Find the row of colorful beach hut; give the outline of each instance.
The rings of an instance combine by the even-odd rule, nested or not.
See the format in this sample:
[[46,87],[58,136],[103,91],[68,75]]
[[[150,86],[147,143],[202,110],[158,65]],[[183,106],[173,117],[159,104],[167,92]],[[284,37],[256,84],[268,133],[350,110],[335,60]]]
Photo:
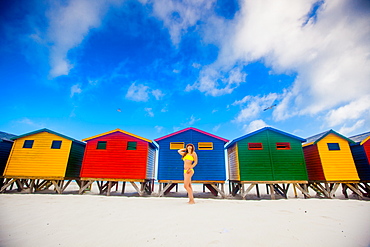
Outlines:
[[[100,193],[110,194],[112,187],[122,182],[122,193],[124,193],[126,182],[130,182],[140,195],[145,193],[151,194],[154,188],[156,159],[158,160],[157,175],[160,196],[168,193],[179,183],[183,182],[183,163],[176,151],[191,142],[195,145],[199,160],[193,179],[193,183],[202,183],[215,195],[225,196],[224,184],[226,180],[226,167],[228,167],[229,193],[233,195],[239,193],[244,199],[255,186],[259,197],[259,184],[266,184],[273,199],[276,193],[286,197],[290,186],[299,191],[306,197],[310,197],[309,188],[330,199],[341,184],[343,193],[347,196],[347,189],[361,197],[368,196],[370,192],[370,132],[348,138],[332,130],[327,131],[306,139],[269,127],[263,128],[231,141],[198,129],[190,127],[156,139],[152,141],[137,135],[118,129],[90,137],[80,141],[47,129],[43,129],[17,136],[13,136],[0,132],[0,173],[4,175],[0,180],[0,193],[16,185],[19,191],[26,189],[31,191],[48,189],[52,185],[58,193],[62,193],[72,181],[78,182],[80,195],[95,182],[98,186]],[[225,157],[225,148],[227,152],[227,163]]]

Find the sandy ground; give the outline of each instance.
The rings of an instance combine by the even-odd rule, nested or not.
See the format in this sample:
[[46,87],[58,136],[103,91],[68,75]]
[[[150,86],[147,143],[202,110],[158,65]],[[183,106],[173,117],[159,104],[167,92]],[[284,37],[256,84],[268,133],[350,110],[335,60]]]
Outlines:
[[59,195],[49,191],[30,194],[8,192],[0,195],[0,246],[159,246],[337,246],[370,246],[370,201],[344,198],[339,194],[336,199],[324,199],[316,198],[304,199],[301,195],[298,199],[291,195],[289,199],[270,200],[268,195],[262,191],[262,200],[250,195],[248,201],[230,197],[226,199],[216,198],[208,193],[203,193],[201,185],[194,185],[196,205],[189,205],[181,184],[178,193],[171,193],[165,197],[148,196],[140,197],[127,185],[127,192],[124,196],[114,193],[109,197],[98,194],[95,187],[84,195],[78,195],[72,191]]

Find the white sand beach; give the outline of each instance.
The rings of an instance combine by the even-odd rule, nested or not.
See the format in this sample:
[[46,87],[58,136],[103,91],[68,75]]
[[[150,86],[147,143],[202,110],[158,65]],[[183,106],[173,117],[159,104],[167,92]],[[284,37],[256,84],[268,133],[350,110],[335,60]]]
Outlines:
[[[370,246],[370,201],[339,198],[335,199],[303,198],[249,200],[212,198],[199,198],[203,193],[199,184],[195,187],[196,205],[187,205],[187,197],[180,191],[178,196],[161,197],[149,196],[144,197],[115,195],[111,196],[99,195],[93,191],[83,195],[71,194],[28,194],[10,193],[0,194],[0,247],[19,246],[337,246]],[[178,188],[182,191],[182,184]]]

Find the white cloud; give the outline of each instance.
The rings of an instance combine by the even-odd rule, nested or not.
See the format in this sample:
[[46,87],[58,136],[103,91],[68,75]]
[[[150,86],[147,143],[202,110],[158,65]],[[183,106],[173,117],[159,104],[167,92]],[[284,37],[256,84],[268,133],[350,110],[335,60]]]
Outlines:
[[154,117],[153,109],[151,108],[145,108],[144,110],[147,112],[148,116],[153,117]]
[[217,126],[213,127],[212,131],[216,133],[219,129],[221,126],[221,124],[218,124],[220,125],[215,125]]
[[37,123],[26,117],[22,119],[15,122],[22,124],[33,127],[34,128],[42,128],[46,125],[42,123]]
[[206,17],[206,13],[210,12],[212,7],[215,0],[190,0],[184,1],[162,0],[153,1],[153,9],[154,15],[163,21],[163,25],[168,29],[171,37],[172,43],[176,45],[180,42],[181,36],[185,34],[189,27],[196,25],[197,21]]
[[364,127],[365,121],[366,120],[358,120],[356,123],[349,127],[348,127],[345,125],[344,125],[339,129],[339,133],[344,134],[342,135],[347,135],[353,132],[357,129],[362,127],[363,125]]
[[158,133],[162,132],[163,128],[163,126],[155,126],[155,128],[157,132]]
[[151,92],[156,99],[156,100],[160,100],[165,94],[164,93],[163,94],[161,90],[157,89],[153,90]]
[[218,96],[232,93],[234,89],[238,87],[242,83],[246,81],[246,73],[241,71],[241,67],[236,67],[226,72],[224,72],[209,66],[200,72],[200,77],[197,82],[192,85],[187,85],[185,91],[199,90],[207,95]]
[[76,94],[80,94],[82,92],[81,87],[81,85],[79,84],[75,84],[77,85],[73,85],[71,88],[71,92],[70,96],[71,98]]
[[159,100],[165,95],[161,90],[157,89],[153,90],[148,86],[141,84],[136,85],[136,82],[133,82],[130,87],[129,87],[125,97],[127,99],[140,102],[140,101],[145,102],[149,100],[151,94],[152,95],[153,95],[157,101],[158,100]]
[[263,120],[259,119],[260,120],[255,120],[251,122],[248,124],[244,124],[243,127],[244,133],[250,133],[257,130],[262,128],[264,127],[268,127],[268,126]]
[[263,97],[257,96],[246,96],[242,99],[233,103],[234,106],[238,105],[242,106],[242,109],[234,120],[234,121],[238,123],[242,123],[246,121],[254,118],[258,116],[262,113],[264,109],[272,105],[274,101],[279,97],[276,93],[271,93]]
[[51,67],[50,74],[51,77],[57,77],[63,75],[68,75],[73,66],[67,57],[68,51],[78,46],[88,34],[91,29],[99,27],[101,24],[101,20],[106,12],[110,4],[119,2],[115,0],[109,1],[96,1],[81,0],[77,1],[68,1],[67,4],[62,4],[58,2],[53,2],[53,6],[47,15],[49,20],[49,26],[47,35],[48,39],[51,44],[50,51],[50,63]]
[[351,102],[350,103],[336,109],[331,110],[326,116],[327,117],[326,121],[327,121],[329,127],[337,126],[343,124],[348,120],[353,120],[361,118],[363,116],[370,116],[370,94]]
[[137,87],[135,81],[134,83],[132,83],[128,90],[126,95],[126,99],[132,100],[135,101],[144,101],[144,102],[148,101],[149,97],[149,87],[141,84],[140,83]]
[[[245,0],[240,2],[241,8],[235,19],[229,22],[220,23],[220,30],[225,30],[225,26],[230,30],[227,35],[223,35],[223,39],[213,42],[220,46],[220,52],[217,61],[200,71],[199,81],[197,87],[193,86],[188,89],[197,89],[207,94],[209,89],[212,95],[220,95],[225,92],[217,91],[217,80],[222,79],[222,75],[215,72],[222,68],[242,63],[248,64],[257,61],[262,61],[268,66],[272,68],[272,73],[296,73],[297,77],[292,86],[286,89],[281,96],[282,100],[273,112],[274,120],[279,121],[296,116],[307,115],[312,116],[338,110],[344,105],[349,105],[360,98],[367,97],[370,91],[370,30],[367,26],[370,22],[369,4],[363,1],[329,0],[324,2],[317,11],[315,17],[308,18],[313,6],[318,0],[300,1],[278,0],[249,1]],[[213,40],[213,30],[206,32],[206,40]],[[358,119],[369,111],[364,109],[357,115]],[[255,114],[246,110],[246,116]],[[352,121],[354,116],[345,115]],[[333,121],[334,116],[326,119]],[[370,109],[369,104],[363,108]],[[348,118],[343,118],[342,124]]]
[[187,126],[191,126],[196,122],[202,120],[199,118],[197,118],[192,115],[187,123],[184,124]]

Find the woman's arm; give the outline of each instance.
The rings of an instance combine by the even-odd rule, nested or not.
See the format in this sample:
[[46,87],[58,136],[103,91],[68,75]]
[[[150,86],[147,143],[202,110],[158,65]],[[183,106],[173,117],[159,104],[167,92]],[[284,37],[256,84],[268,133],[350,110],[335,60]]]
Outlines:
[[183,154],[186,150],[184,147],[183,149],[179,149],[178,152],[180,155],[184,155]]

